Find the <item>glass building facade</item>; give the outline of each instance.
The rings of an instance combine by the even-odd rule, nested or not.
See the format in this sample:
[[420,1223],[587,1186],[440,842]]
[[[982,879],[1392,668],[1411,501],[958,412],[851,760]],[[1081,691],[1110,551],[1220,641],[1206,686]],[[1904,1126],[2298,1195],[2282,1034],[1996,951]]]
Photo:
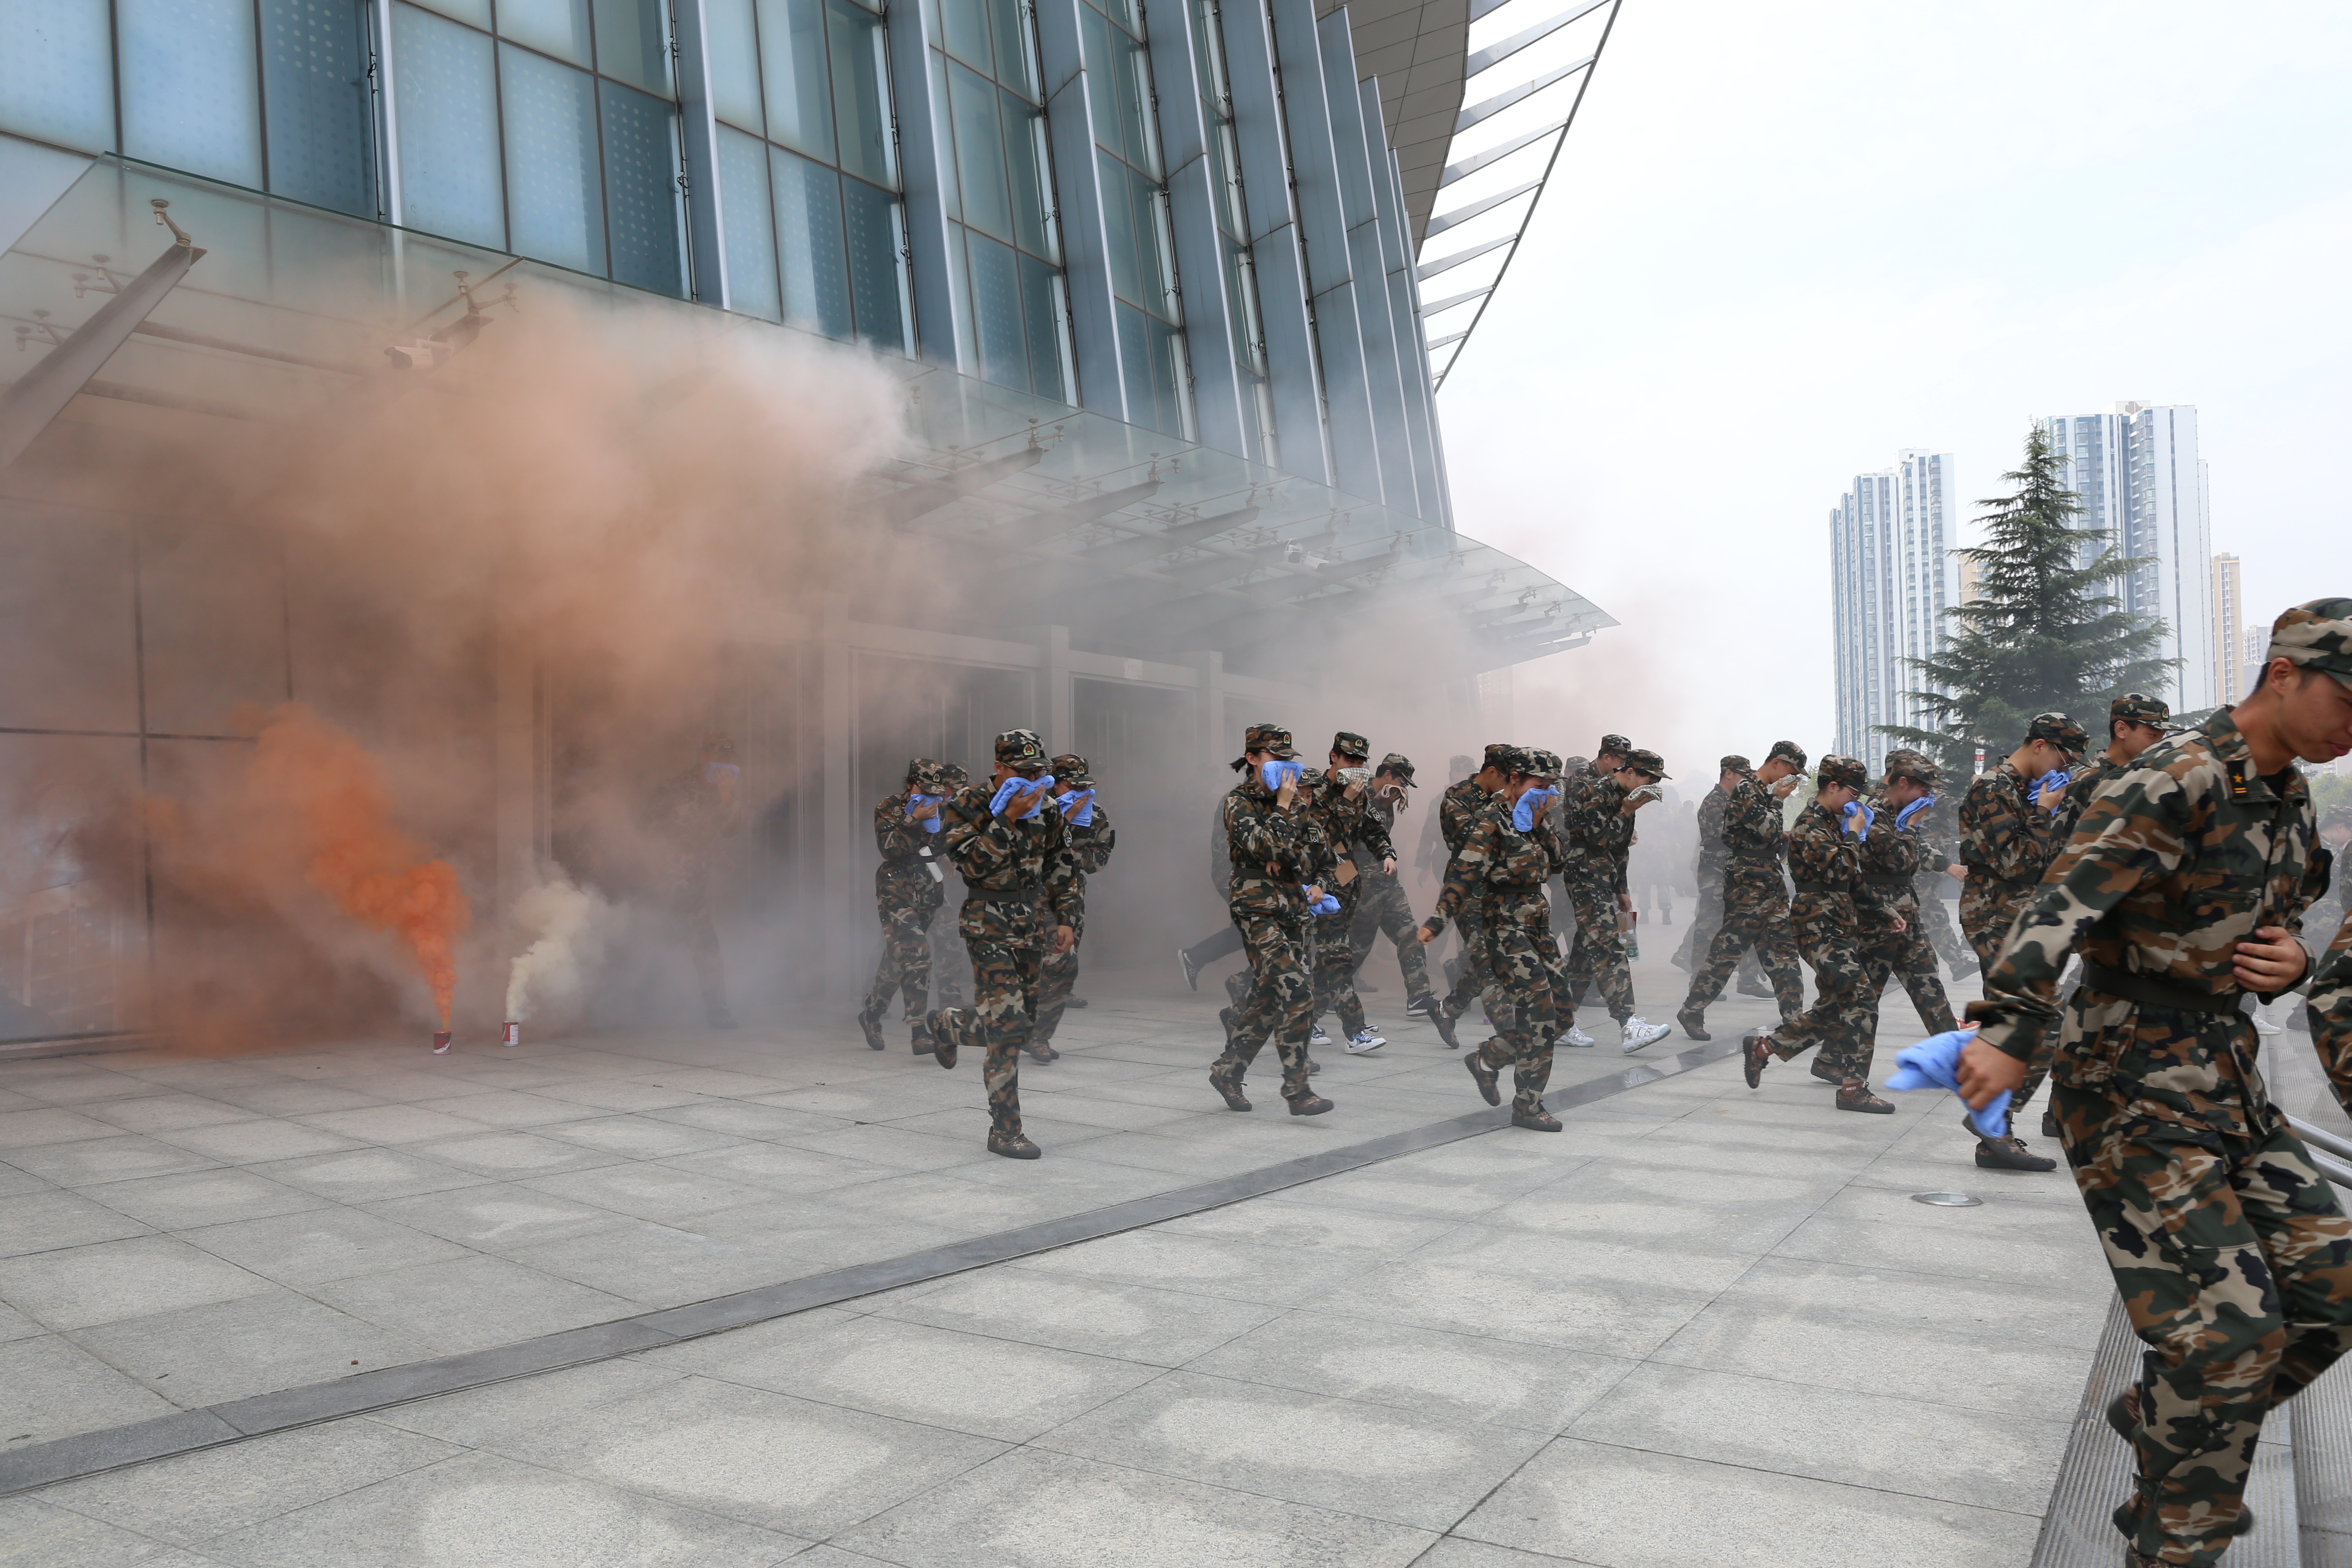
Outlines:
[[123,158],[921,360],[991,384],[1275,468],[1429,522],[1450,521],[1405,212],[1377,83],[1360,79],[1345,8],[1318,15],[1305,0],[9,0],[0,6],[0,133],[61,150]]

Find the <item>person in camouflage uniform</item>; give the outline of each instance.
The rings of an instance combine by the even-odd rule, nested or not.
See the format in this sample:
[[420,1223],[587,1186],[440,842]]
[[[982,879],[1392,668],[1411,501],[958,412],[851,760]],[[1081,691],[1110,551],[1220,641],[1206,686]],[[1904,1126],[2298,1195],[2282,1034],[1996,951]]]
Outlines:
[[[1720,759],[1718,782],[1696,805],[1695,822],[1696,841],[1693,863],[1696,910],[1670,962],[1688,973],[1703,963],[1723,919],[1723,891],[1727,854],[1721,840],[1725,810],[1740,779],[1753,771],[1748,757],[1733,753]],[[1736,983],[1742,994],[1771,994],[1752,946],[1740,956]]]
[[1739,782],[1726,807],[1723,837],[1726,854],[1723,921],[1675,1018],[1689,1038],[1703,1041],[1710,1038],[1704,1026],[1704,1011],[1721,993],[1743,952],[1752,946],[1759,952],[1783,1019],[1794,1019],[1803,1009],[1803,991],[1781,862],[1785,837],[1780,805],[1806,767],[1806,752],[1790,741],[1775,742],[1762,768]]
[[[2323,936],[2342,925],[2347,920],[2347,895],[2352,895],[2352,805],[2333,805],[2319,814],[2319,838],[2329,858],[2330,881],[2305,916],[2305,930]],[[2307,1029],[2312,1007],[2296,1007],[2287,1014],[2285,1026],[2300,1033]],[[2311,994],[2315,1007],[2318,987],[2315,980]],[[2263,1018],[2257,1012],[2258,1026]]]
[[966,785],[943,805],[942,849],[963,878],[967,890],[958,926],[973,964],[973,1006],[936,1009],[928,1018],[937,1061],[952,1069],[965,1043],[982,1047],[992,1123],[986,1145],[992,1153],[1018,1159],[1037,1159],[1041,1151],[1022,1131],[1018,1094],[1018,1062],[1033,1026],[1046,958],[1069,952],[1083,919],[1083,880],[1064,816],[1055,801],[1044,746],[1034,731],[1013,729],[995,738],[995,773],[988,784]]
[[[1563,873],[1577,922],[1577,954],[1584,960],[1583,973],[1571,963],[1567,978],[1571,1005],[1581,1005],[1589,973],[1621,1029],[1621,1050],[1629,1054],[1671,1034],[1669,1026],[1651,1025],[1638,1016],[1622,918],[1631,906],[1626,875],[1637,810],[1655,795],[1654,786],[1667,777],[1658,753],[1629,745],[1620,753],[1605,750],[1615,736],[1604,738],[1604,758],[1614,756],[1621,765],[1608,773],[1593,773],[1580,781],[1564,803],[1568,856]],[[1637,802],[1633,792],[1645,790],[1651,792]]]
[[1487,1104],[1499,1104],[1498,1075],[1504,1065],[1514,1067],[1513,1125],[1540,1131],[1559,1131],[1561,1124],[1541,1103],[1552,1063],[1554,1040],[1568,1023],[1564,967],[1550,925],[1546,887],[1561,864],[1562,847],[1545,818],[1548,792],[1560,776],[1559,759],[1538,749],[1505,748],[1506,784],[1488,808],[1478,814],[1451,860],[1434,910],[1419,932],[1422,942],[1433,941],[1475,900],[1481,907],[1479,939],[1485,948],[1484,968],[1509,1002],[1507,1025],[1467,1057],[1465,1064]]
[[1423,947],[1416,939],[1417,924],[1397,868],[1394,822],[1411,803],[1405,792],[1415,787],[1413,763],[1402,753],[1388,752],[1373,773],[1370,808],[1380,818],[1391,846],[1386,858],[1375,858],[1366,844],[1354,848],[1360,888],[1351,940],[1359,973],[1370,954],[1375,936],[1384,934],[1392,942],[1407,993],[1406,1013],[1426,1016],[1439,1005],[1432,990]]
[[[1501,742],[1486,745],[1479,771],[1448,787],[1440,799],[1437,816],[1450,866],[1479,817],[1492,805],[1496,795],[1506,786],[1514,747]],[[1466,904],[1455,924],[1461,946],[1455,959],[1448,967],[1453,981],[1448,994],[1430,1017],[1449,1049],[1460,1048],[1453,1025],[1486,989],[1482,959],[1486,945],[1479,934],[1480,904]]]
[[[1877,795],[1864,803],[1870,809],[1869,825],[1858,846],[1859,866],[1854,890],[1859,950],[1864,969],[1864,988],[1874,1014],[1893,978],[1901,982],[1925,1029],[1930,1036],[1958,1027],[1919,918],[1916,878],[1925,849],[1918,837],[1918,823],[1932,805],[1939,775],[1930,760],[1919,752],[1899,750],[1890,753]],[[1843,1051],[1823,1047],[1811,1068],[1814,1076],[1841,1084],[1868,1078],[1868,1062],[1853,1065]]]
[[[1794,888],[1790,921],[1803,957],[1813,969],[1819,993],[1813,1007],[1770,1031],[1753,1031],[1742,1038],[1743,1065],[1749,1088],[1759,1087],[1761,1073],[1775,1057],[1784,1061],[1817,1046],[1829,1055],[1840,1072],[1838,1110],[1890,1115],[1894,1108],[1869,1089],[1878,1001],[1864,951],[1864,942],[1887,933],[1864,928],[1857,891],[1862,876],[1864,839],[1875,827],[1874,813],[1859,798],[1869,784],[1867,767],[1856,758],[1832,755],[1822,758],[1816,773],[1817,792],[1787,834],[1787,850]],[[1883,918],[1884,906],[1872,904],[1873,918]]]
[[945,868],[934,847],[942,825],[938,809],[948,795],[940,763],[920,758],[909,761],[901,790],[877,804],[874,830],[882,858],[875,872],[876,898],[882,928],[883,952],[857,1020],[870,1049],[885,1049],[881,1026],[894,993],[903,993],[904,1016],[912,1028],[912,1050],[920,1056],[932,1050],[925,1018],[929,1008],[930,926],[944,900]]
[[[2145,1353],[2141,1377],[2106,1413],[2138,1460],[2134,1493],[2115,1513],[2130,1568],[2210,1568],[2246,1525],[2244,1483],[2265,1415],[2309,1384],[2352,1345],[2352,1232],[2332,1187],[2267,1096],[2243,997],[2279,995],[2307,973],[2314,944],[2304,921],[2317,879],[2310,795],[2294,761],[2328,762],[2352,749],[2352,598],[2330,598],[2291,608],[2275,622],[2260,685],[2242,701],[2151,750],[2089,803],[2073,837],[2023,908],[1969,1013],[1981,1027],[1961,1053],[1958,1080],[1966,1103],[1979,1109],[2021,1084],[2054,1026],[2053,1091],[2065,1154]],[[2341,935],[2314,978],[2320,1058],[2336,1099],[2352,1108],[2352,1061],[2343,1053],[2345,944]],[[2079,945],[2085,982],[2062,1007],[2060,973]]]
[[708,1026],[729,1031],[738,1026],[727,1002],[724,962],[714,918],[719,891],[716,856],[719,841],[732,837],[740,828],[740,773],[732,737],[718,731],[705,737],[701,760],[665,782],[653,799],[653,827],[664,857],[663,900],[678,918],[686,931]]
[[2111,702],[2108,743],[2089,768],[2076,768],[2066,785],[2056,830],[2061,847],[2070,838],[2091,798],[2100,787],[2123,776],[2137,757],[2162,740],[2170,719],[2169,707],[2160,700],[2132,692]]
[[[1959,857],[1969,868],[1959,907],[1960,924],[1985,971],[1989,972],[2016,918],[2065,842],[2065,780],[2051,776],[2075,764],[2086,742],[2082,728],[2063,713],[2044,712],[2031,721],[2025,742],[1996,769],[1975,778],[1959,810]],[[2034,1067],[2010,1109],[2011,1136],[1998,1141],[1980,1136],[1975,1160],[1979,1168],[2037,1171],[2054,1169],[2055,1161],[2034,1154],[2014,1131],[2048,1068],[2047,1057]]]
[[[940,1006],[951,1007],[962,1005],[961,974],[970,968],[970,959],[960,932],[960,915],[950,910],[943,920],[936,914],[930,923],[931,963],[935,997]],[[971,784],[969,772],[960,764],[944,761],[939,764],[940,787],[951,797]]]
[[[1955,979],[1977,973],[1980,965],[1957,932],[1951,914],[1944,908],[1948,884],[1965,880],[1965,868],[1952,853],[1957,842],[1958,803],[1939,790],[1925,811],[1915,818],[1910,828],[1918,840],[1920,868],[1914,880],[1923,933],[1934,953],[1950,967]],[[1888,752],[1889,763],[1897,753]]]
[[1292,1115],[1318,1115],[1334,1108],[1308,1085],[1307,1040],[1312,1027],[1313,982],[1307,952],[1309,908],[1328,886],[1337,860],[1316,816],[1306,809],[1302,775],[1269,765],[1295,763],[1297,753],[1287,729],[1260,722],[1246,731],[1244,755],[1231,765],[1244,777],[1226,796],[1224,817],[1233,869],[1228,905],[1249,959],[1253,985],[1244,1004],[1221,1011],[1227,1045],[1209,1071],[1210,1081],[1232,1110],[1253,1109],[1242,1089],[1245,1072],[1270,1035],[1282,1065],[1283,1097]]
[[1072,752],[1053,757],[1047,766],[1055,782],[1055,803],[1062,812],[1076,864],[1080,895],[1072,924],[1073,939],[1067,950],[1045,957],[1027,1050],[1034,1060],[1050,1063],[1060,1056],[1051,1044],[1069,1003],[1079,968],[1078,953],[1084,938],[1084,895],[1087,879],[1104,869],[1115,847],[1116,831],[1106,807],[1098,800],[1087,759]]
[[1314,916],[1315,1016],[1336,1012],[1347,1050],[1355,1055],[1376,1050],[1387,1042],[1369,1026],[1353,983],[1359,961],[1352,943],[1362,879],[1356,851],[1360,845],[1380,864],[1394,865],[1385,818],[1374,808],[1368,740],[1355,732],[1339,731],[1332,742],[1327,772],[1311,777],[1307,801],[1336,858],[1331,879],[1326,889],[1339,907],[1334,912]]

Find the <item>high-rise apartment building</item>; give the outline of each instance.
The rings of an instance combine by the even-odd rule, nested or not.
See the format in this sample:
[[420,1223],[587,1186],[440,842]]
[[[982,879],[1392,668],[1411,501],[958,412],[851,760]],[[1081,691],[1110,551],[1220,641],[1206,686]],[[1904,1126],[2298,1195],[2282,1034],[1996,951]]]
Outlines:
[[2176,709],[2195,710],[2228,699],[2213,694],[2218,674],[2207,472],[2199,454],[2196,409],[2186,405],[2153,405],[2127,401],[2100,415],[2047,416],[2037,422],[2066,465],[2066,480],[2084,508],[2078,525],[2101,531],[2115,550],[2143,563],[2111,589],[2134,614],[2163,621],[2167,632],[2158,656],[2179,661],[2168,697]]
[[2225,552],[2213,556],[2211,591],[2214,701],[2231,702],[2242,696],[2252,672],[2247,661],[2248,629],[2243,599],[2241,563],[2236,554]]
[[1881,726],[1932,727],[1928,710],[1914,693],[1928,687],[1909,661],[1932,656],[1947,633],[1945,614],[1961,602],[1961,564],[1952,552],[1958,542],[1952,455],[1906,449],[1891,468],[1858,475],[1832,514],[1838,752],[1874,758],[1889,743]]

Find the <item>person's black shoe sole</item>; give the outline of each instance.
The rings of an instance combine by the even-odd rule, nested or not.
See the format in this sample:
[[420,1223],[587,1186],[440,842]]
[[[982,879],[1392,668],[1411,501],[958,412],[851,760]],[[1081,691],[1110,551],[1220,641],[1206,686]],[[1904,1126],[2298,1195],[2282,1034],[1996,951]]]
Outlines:
[[2003,1141],[1999,1143],[1981,1139],[1974,1156],[1976,1163],[1980,1169],[2032,1173],[2051,1171],[2056,1169],[2056,1162],[2046,1157],[2035,1155],[2017,1145],[2014,1141]]
[[1514,1127],[1546,1132],[1557,1132],[1562,1131],[1562,1124],[1548,1112],[1527,1113],[1515,1110],[1511,1119]]
[[1474,1053],[1464,1058],[1465,1067],[1473,1078],[1483,1099],[1491,1106],[1499,1106],[1498,1070],[1486,1068],[1478,1053]]
[[1253,1110],[1253,1105],[1244,1095],[1237,1082],[1227,1080],[1216,1069],[1212,1068],[1209,1075],[1211,1084],[1223,1100],[1228,1110],[1238,1112]]
[[1460,1047],[1453,1020],[1445,1015],[1442,1005],[1429,1014],[1430,1020],[1436,1029],[1446,1048],[1450,1050],[1459,1050]]
[[1841,1110],[1866,1114],[1894,1114],[1894,1105],[1864,1090],[1860,1096],[1850,1096],[1842,1089],[1835,1100],[1835,1108]]
[[1042,1149],[1024,1137],[1014,1141],[1003,1141],[992,1136],[987,1142],[988,1152],[1002,1157],[1021,1160],[1034,1160],[1042,1157]]
[[879,1016],[871,1016],[862,1014],[856,1018],[866,1043],[870,1049],[880,1051],[887,1049],[887,1044],[881,1029],[881,1019]]
[[1743,1070],[1748,1086],[1752,1089],[1760,1087],[1761,1074],[1771,1055],[1769,1035],[1760,1032],[1753,1032],[1743,1037],[1741,1044]]
[[1294,1116],[1313,1116],[1322,1114],[1334,1109],[1334,1102],[1315,1094],[1295,1099],[1286,1097],[1290,1114]]

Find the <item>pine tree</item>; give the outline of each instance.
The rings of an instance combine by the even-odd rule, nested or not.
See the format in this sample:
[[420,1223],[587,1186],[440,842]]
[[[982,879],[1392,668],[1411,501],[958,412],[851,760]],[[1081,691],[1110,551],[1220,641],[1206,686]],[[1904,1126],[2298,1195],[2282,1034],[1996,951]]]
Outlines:
[[2176,661],[2155,657],[2166,633],[2164,623],[2133,615],[2107,587],[2146,563],[2116,552],[2101,531],[2074,524],[2084,509],[2060,479],[2062,458],[2038,426],[2026,437],[2023,468],[2001,477],[2017,488],[2011,494],[1981,501],[1986,543],[1956,552],[1977,564],[1977,598],[1947,613],[1955,625],[1937,656],[1906,661],[1930,689],[1908,694],[1930,712],[1935,729],[1882,726],[1883,732],[1939,757],[1948,774],[1964,779],[1973,772],[1975,752],[2001,757],[2021,744],[2032,716],[2044,711],[2064,711],[2084,727],[2095,753],[2104,742],[2107,707],[2115,697],[2135,690],[2158,696],[2171,688]]

